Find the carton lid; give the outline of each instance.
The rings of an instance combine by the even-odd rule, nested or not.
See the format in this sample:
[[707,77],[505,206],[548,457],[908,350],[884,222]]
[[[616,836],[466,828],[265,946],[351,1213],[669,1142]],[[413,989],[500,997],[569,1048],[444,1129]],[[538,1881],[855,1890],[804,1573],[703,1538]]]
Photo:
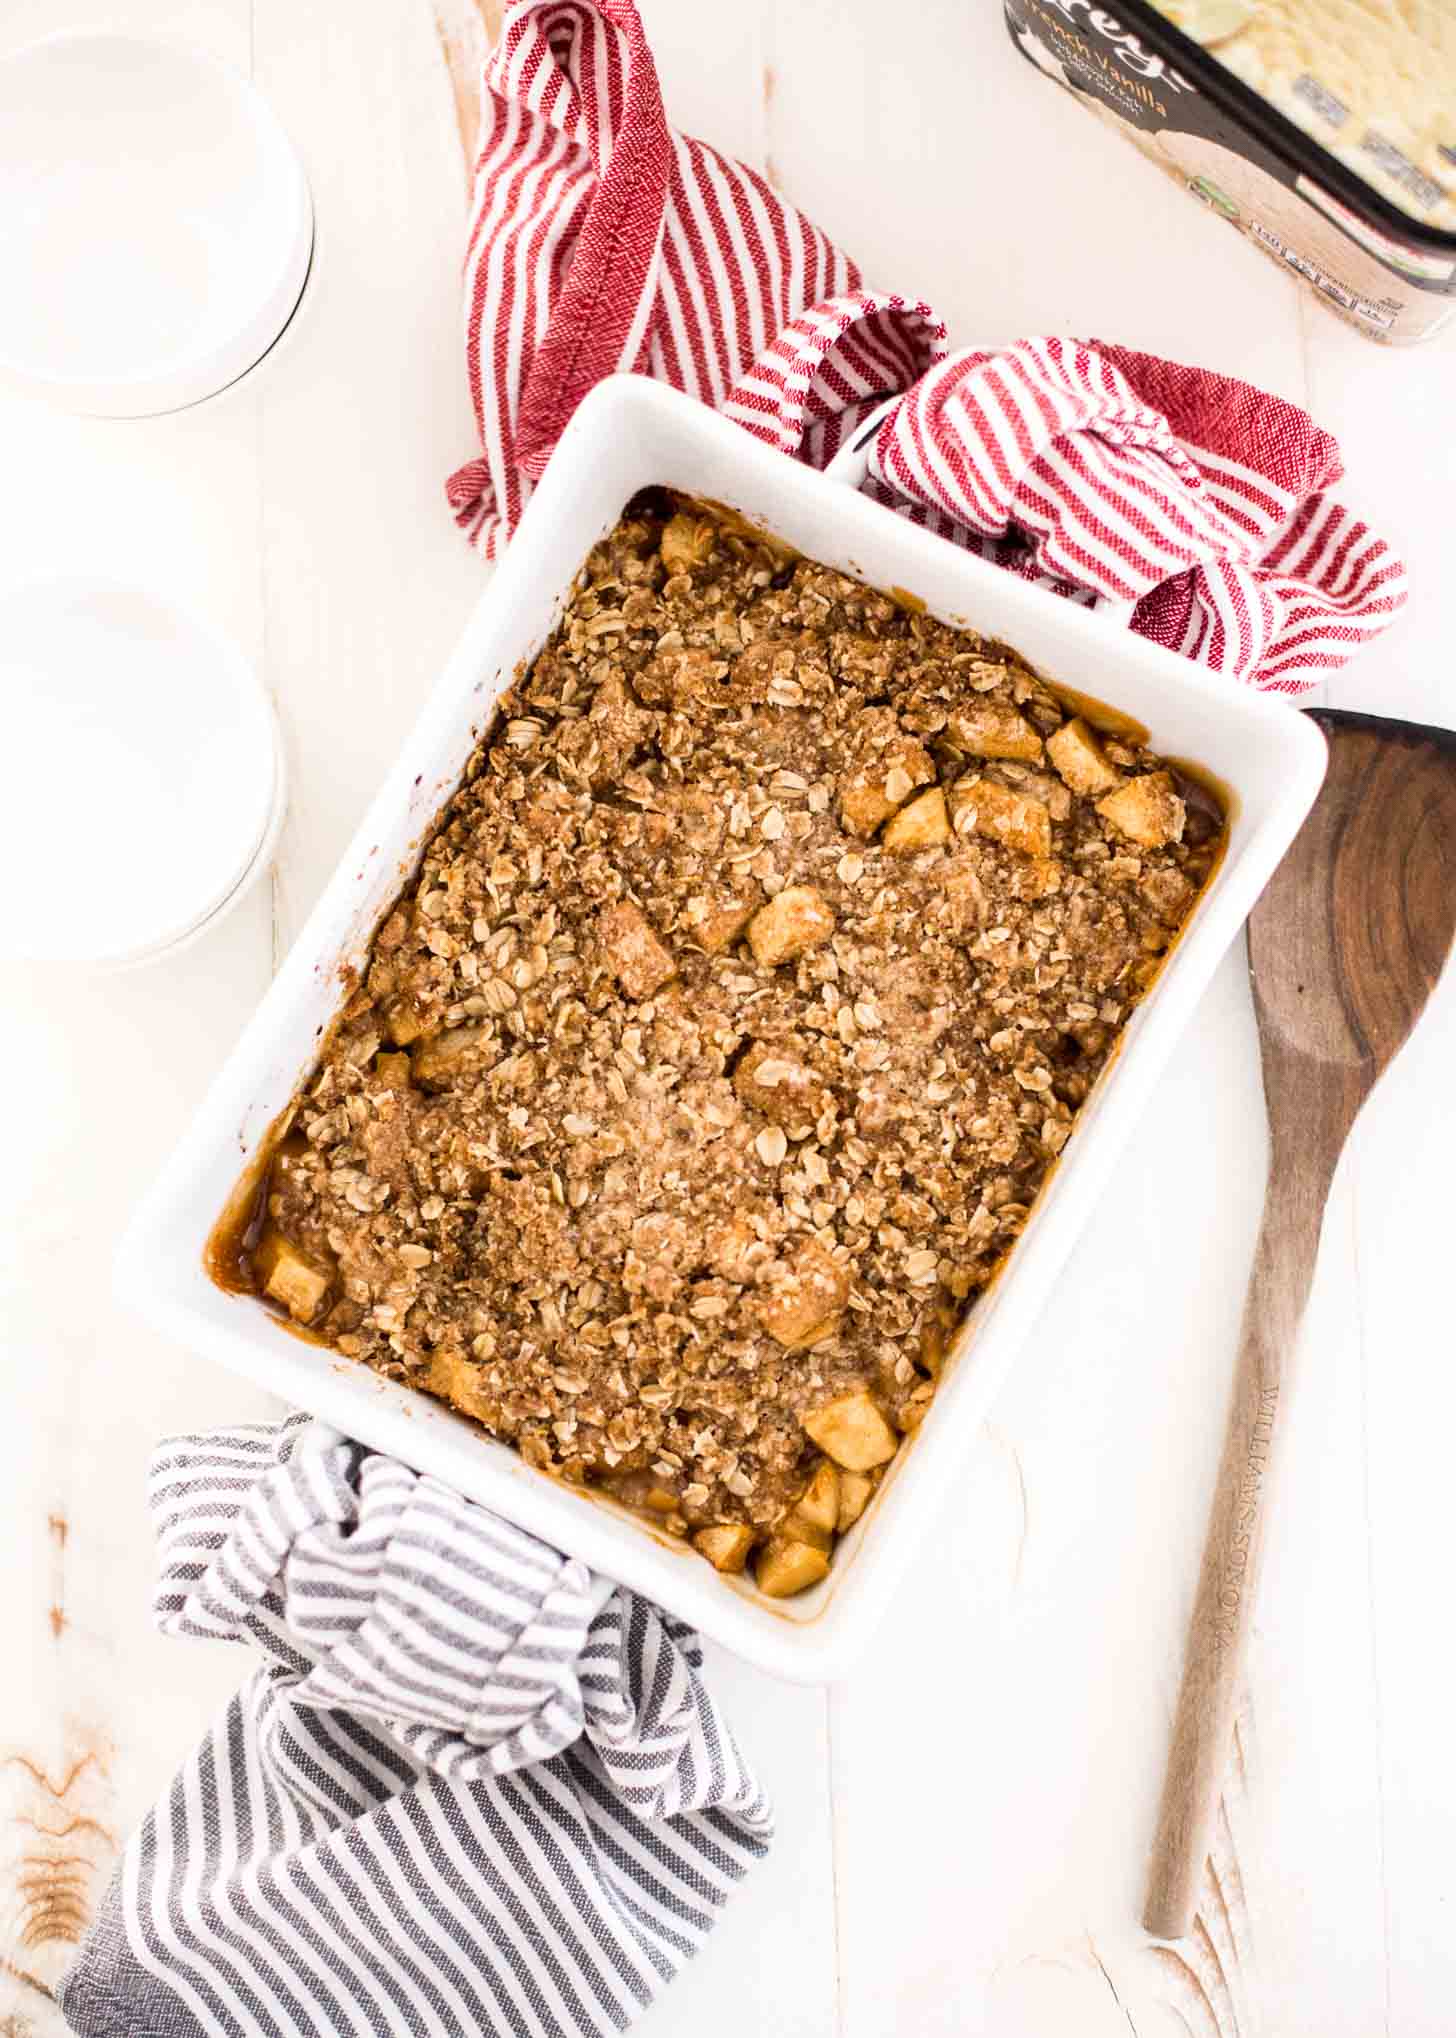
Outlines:
[[154,593],[74,578],[31,583],[0,598],[0,858],[7,873],[5,911],[0,917],[0,954],[15,960],[115,964],[134,961],[176,944],[222,906],[258,868],[278,811],[281,783],[274,713],[249,663],[232,643]]

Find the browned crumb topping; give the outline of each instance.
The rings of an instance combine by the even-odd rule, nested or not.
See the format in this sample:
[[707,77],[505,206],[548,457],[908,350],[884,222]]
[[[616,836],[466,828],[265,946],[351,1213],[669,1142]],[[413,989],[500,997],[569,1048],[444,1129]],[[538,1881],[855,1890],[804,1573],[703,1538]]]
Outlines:
[[[1216,858],[1221,820],[1210,797],[1141,747],[1097,736],[1009,653],[693,510],[646,498],[593,550],[555,635],[509,694],[329,1039],[271,1171],[255,1284],[344,1353],[449,1400],[539,1465],[649,1508],[734,1570],[763,1530],[779,1527],[759,1563],[765,1590],[799,1590],[930,1398],[950,1328],[1010,1247],[1098,1072]],[[828,1460],[840,1469],[833,1494],[805,1485]]]

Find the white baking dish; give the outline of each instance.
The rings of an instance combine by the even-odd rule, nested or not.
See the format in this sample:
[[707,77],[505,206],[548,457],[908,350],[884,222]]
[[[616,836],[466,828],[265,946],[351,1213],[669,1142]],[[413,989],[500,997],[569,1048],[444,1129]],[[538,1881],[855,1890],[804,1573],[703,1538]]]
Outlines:
[[[381,1450],[397,1455],[657,1601],[755,1664],[789,1678],[817,1682],[843,1672],[926,1533],[997,1389],[1195,1002],[1306,813],[1325,768],[1323,737],[1290,708],[1221,681],[1102,618],[983,563],[828,478],[762,446],[709,410],[641,378],[609,379],[580,408],[550,462],[518,533],[398,759],[279,975],[127,1234],[117,1264],[122,1293],[156,1327]],[[1235,808],[1228,853],[1153,992],[1137,1010],[1009,1264],[967,1324],[920,1433],[901,1451],[875,1504],[838,1550],[828,1580],[800,1599],[771,1602],[613,1504],[562,1487],[440,1404],[291,1334],[252,1299],[219,1292],[202,1270],[205,1238],[245,1163],[307,1069],[340,997],[340,969],[357,965],[436,811],[457,782],[500,690],[546,638],[583,557],[641,485],[668,483],[729,505],[806,553],[878,585],[911,591],[939,615],[1006,640],[1048,678],[1110,702],[1147,724],[1159,749],[1203,764],[1232,789]]]

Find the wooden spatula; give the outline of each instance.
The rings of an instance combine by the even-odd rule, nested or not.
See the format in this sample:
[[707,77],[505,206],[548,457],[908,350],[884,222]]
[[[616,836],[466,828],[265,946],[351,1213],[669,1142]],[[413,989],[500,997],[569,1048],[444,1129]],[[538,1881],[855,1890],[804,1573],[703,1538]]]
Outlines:
[[1327,778],[1306,823],[1249,919],[1248,946],[1271,1138],[1267,1195],[1246,1301],[1233,1404],[1193,1615],[1152,1862],[1144,1925],[1156,1937],[1178,1937],[1191,1926],[1230,1746],[1232,1719],[1256,1592],[1264,1522],[1277,1469],[1281,1408],[1313,1275],[1325,1203],[1338,1159],[1356,1115],[1415,1023],[1442,970],[1456,927],[1456,733],[1372,716],[1314,711],[1331,745]]

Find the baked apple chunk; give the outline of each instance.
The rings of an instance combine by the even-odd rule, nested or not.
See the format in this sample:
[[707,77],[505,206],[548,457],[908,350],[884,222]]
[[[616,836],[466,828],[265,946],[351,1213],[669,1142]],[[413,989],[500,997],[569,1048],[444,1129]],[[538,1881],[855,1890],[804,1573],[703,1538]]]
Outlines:
[[851,1472],[863,1474],[888,1462],[898,1449],[898,1438],[868,1390],[860,1389],[824,1405],[804,1417],[804,1428],[813,1441],[838,1465]]

